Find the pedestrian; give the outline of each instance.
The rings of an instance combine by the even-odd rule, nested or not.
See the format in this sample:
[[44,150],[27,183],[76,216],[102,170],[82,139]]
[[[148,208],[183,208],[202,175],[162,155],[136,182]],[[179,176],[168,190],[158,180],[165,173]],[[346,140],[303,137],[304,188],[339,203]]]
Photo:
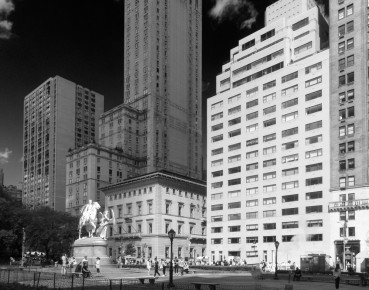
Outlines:
[[183,274],[183,260],[181,259],[180,261],[179,259],[178,266],[180,268],[180,272],[182,276]]
[[149,258],[146,263],[146,265],[148,272],[148,276],[150,276],[151,264],[151,262]]
[[63,254],[62,259],[61,257],[62,263],[61,272],[64,277],[66,275],[67,259],[66,254]]
[[178,273],[178,269],[179,265],[178,267],[178,261],[177,257],[175,257],[174,264],[174,269],[175,271],[173,272]]
[[337,262],[336,267],[333,271],[333,276],[335,280],[335,288],[338,289],[339,289],[339,287],[341,272],[340,266]]
[[154,277],[155,277],[157,273],[160,278],[159,267],[159,263],[157,259],[157,257],[155,257],[154,262],[155,260],[154,265]]
[[82,259],[82,264],[86,263],[88,268],[88,260],[87,256],[83,256],[85,257]]
[[263,260],[261,264],[262,264],[262,272],[265,272],[266,264],[264,260]]
[[166,260],[164,259],[162,262],[163,272],[163,276],[165,276],[167,264]]
[[302,273],[300,269],[298,268],[300,267],[296,267],[296,268],[293,280],[293,281],[297,280],[295,281],[300,281],[300,279],[302,275]]
[[97,273],[100,273],[100,259],[98,256],[96,259],[95,265]]

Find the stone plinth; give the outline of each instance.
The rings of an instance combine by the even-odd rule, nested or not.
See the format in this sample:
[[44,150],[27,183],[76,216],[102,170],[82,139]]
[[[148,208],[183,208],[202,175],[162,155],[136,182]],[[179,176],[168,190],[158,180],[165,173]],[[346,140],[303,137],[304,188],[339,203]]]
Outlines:
[[110,265],[111,262],[107,254],[107,248],[108,242],[99,237],[94,237],[90,238],[84,238],[76,240],[73,245],[73,255],[76,259],[78,263],[81,262],[84,257],[87,256],[89,266],[95,265],[96,258],[99,257],[101,260],[101,265]]

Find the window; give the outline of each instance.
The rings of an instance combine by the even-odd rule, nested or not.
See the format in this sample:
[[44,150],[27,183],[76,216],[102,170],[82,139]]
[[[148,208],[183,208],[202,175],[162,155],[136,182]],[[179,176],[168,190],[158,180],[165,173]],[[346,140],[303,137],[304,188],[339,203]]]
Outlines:
[[322,111],[322,104],[317,104],[319,105],[312,106],[305,109],[305,114],[308,115],[321,111]]
[[338,52],[339,54],[343,54],[345,51],[345,42],[341,42],[340,44],[339,42],[338,48]]
[[275,34],[275,29],[273,29],[265,33],[260,36],[260,41],[262,42],[274,36]]
[[298,85],[295,85],[284,89],[282,89],[281,94],[283,96],[288,95],[294,92],[298,91]]
[[344,36],[345,34],[345,24],[344,24],[338,27],[338,35],[340,38]]
[[317,143],[322,142],[322,135],[317,135],[315,136],[309,137],[305,139],[305,144],[308,145],[314,144]]
[[273,146],[265,148],[263,150],[263,155],[265,155],[272,154],[276,152],[276,146]]
[[267,211],[263,211],[263,216],[264,218],[275,217],[276,215],[276,210],[265,210]]
[[297,181],[289,181],[291,182],[286,182],[282,183],[282,190],[286,190],[296,188],[300,187],[299,186],[299,182]]
[[346,135],[346,126],[343,126],[339,127],[339,137],[347,136]]
[[276,93],[272,93],[263,97],[263,103],[265,103],[273,100],[276,99]]
[[274,171],[272,172],[264,173],[263,176],[263,180],[267,180],[276,178],[276,172]]
[[355,236],[355,227],[348,227],[348,236],[350,237]]
[[211,229],[211,233],[222,233],[223,231],[223,227],[212,227]]
[[219,166],[223,164],[223,159],[217,159],[219,160],[215,160],[211,162],[211,167],[214,167]]
[[339,10],[338,13],[338,19],[340,20],[344,18],[345,16],[345,8],[343,8]]
[[347,30],[346,28],[347,33],[349,33],[353,31],[354,29],[354,21],[351,21],[347,23]]
[[255,151],[247,152],[246,155],[246,159],[250,159],[258,156],[258,152],[256,149]]
[[348,73],[347,76],[347,84],[349,85],[354,83],[354,72],[350,72],[352,73]]
[[347,135],[353,135],[355,131],[355,127],[354,126],[356,125],[353,124],[351,124],[347,126]]
[[213,177],[218,177],[223,176],[223,170],[219,170],[219,171],[212,172],[212,177],[215,178]]
[[291,242],[294,236],[295,235],[282,235],[282,242]]
[[323,210],[322,205],[318,205],[314,206],[307,206],[306,208],[306,212],[307,214],[314,213],[319,213],[323,212]]
[[322,184],[322,177],[316,177],[312,178],[306,179],[305,184],[306,186],[310,186]]
[[288,222],[282,222],[282,229],[285,229],[298,228],[298,221],[292,221]]
[[211,200],[216,200],[224,198],[223,197],[223,193],[214,193],[216,194],[211,194]]
[[354,109],[354,107],[351,107],[347,108],[347,116],[348,118],[353,117],[355,116]]
[[351,38],[347,40],[346,49],[349,50],[354,48],[354,38]]
[[258,181],[258,175],[254,175],[246,177],[246,183],[249,183]]
[[352,56],[348,56],[347,59],[347,67],[353,66],[354,64],[354,55],[350,55]]
[[293,38],[294,41],[303,37],[307,35],[309,35],[310,32],[308,31],[306,31],[302,33]]
[[238,94],[238,95],[230,97],[229,99],[228,97],[228,104],[230,104],[240,100],[241,96],[241,94]]
[[216,114],[215,114],[211,116],[211,120],[213,121],[223,118],[223,112],[221,112]]
[[212,143],[213,143],[223,140],[223,135],[221,135],[223,134],[212,137]]
[[211,131],[215,131],[220,130],[223,128],[223,123],[222,123],[215,125],[211,127]]
[[346,16],[349,16],[353,14],[353,4],[349,5],[348,5],[346,9]]
[[258,217],[258,212],[246,212],[246,219],[257,219]]
[[339,103],[342,104],[346,101],[346,92],[343,92],[339,93]]
[[321,69],[322,67],[322,62],[318,62],[318,63],[312,65],[305,68],[305,74],[308,74],[316,71]]
[[268,198],[264,198],[263,201],[263,205],[277,204],[276,203],[276,199],[275,197],[272,197]]
[[228,219],[229,221],[236,220],[241,220],[241,214],[239,213],[237,214],[230,214],[228,215]]
[[258,206],[258,200],[256,199],[254,200],[250,200],[246,201],[246,207],[249,207]]
[[299,157],[298,159],[298,154],[291,154],[293,155],[283,156],[282,159],[282,163],[284,163],[298,161]]
[[211,205],[211,211],[214,211],[223,210],[223,204],[214,204],[216,205]]
[[344,69],[345,69],[346,65],[346,61],[344,57],[342,60],[341,58],[338,62],[338,66],[340,71]]
[[297,141],[293,141],[285,143],[282,144],[282,150],[286,150],[293,149],[298,147],[298,141],[296,140]]
[[258,143],[258,138],[254,138],[256,139],[251,139],[246,141],[246,146],[251,146],[259,144]]
[[211,219],[212,222],[219,222],[223,221],[223,216],[221,215],[217,215],[219,216],[212,216]]
[[258,188],[256,187],[252,188],[246,188],[246,195],[251,195],[258,194]]
[[223,239],[221,238],[213,238],[215,239],[211,239],[211,244],[222,244],[223,243]]
[[223,106],[223,101],[221,101],[216,103],[215,103],[211,105],[211,110],[219,108]]
[[317,219],[319,220],[307,220],[307,227],[323,227],[323,220],[321,219]]
[[263,167],[268,167],[276,165],[276,159],[272,159],[264,161],[263,162]]
[[291,202],[298,201],[299,197],[298,199],[298,194],[291,194],[293,195],[288,195],[282,196],[282,203]]
[[241,179],[239,178],[234,179],[228,180],[228,186],[231,186],[241,184]]
[[347,101],[351,101],[354,100],[354,90],[353,89],[348,91],[347,92]]
[[228,209],[242,208],[241,207],[241,202],[231,202],[233,203],[228,203]]
[[322,82],[322,76],[321,76],[314,78],[307,81],[305,81],[305,86],[306,88],[312,86],[313,86]]
[[240,232],[241,230],[241,226],[229,226],[228,229],[229,232]]
[[347,148],[348,152],[354,152],[355,150],[355,141],[351,141],[347,143]]
[[211,151],[211,154],[212,156],[222,154],[223,152],[223,148],[217,148],[219,149],[215,149]]
[[219,182],[217,182],[211,183],[211,187],[212,189],[221,188],[223,187],[223,182],[221,181]]
[[267,120],[263,122],[263,126],[265,127],[269,127],[276,124],[276,118],[272,118],[272,119]]
[[289,100],[282,103],[281,106],[282,109],[286,109],[287,108],[298,104],[298,98],[294,98],[294,99]]
[[276,184],[273,184],[269,185],[263,186],[263,193],[276,191]]
[[322,120],[311,123],[305,125],[305,131],[308,131],[320,128],[322,127],[322,121],[320,121]]
[[308,234],[306,237],[306,241],[322,241],[323,239],[323,235],[321,234]]
[[344,109],[340,110],[339,111],[339,120],[345,120],[346,118],[346,110]]
[[228,238],[228,244],[239,244],[240,242],[240,238]]
[[272,113],[276,111],[276,107],[275,105],[264,109],[263,110],[263,115],[266,115]]
[[343,154],[346,153],[346,143],[343,143],[339,144],[339,153]]
[[294,79],[298,78],[298,71],[291,73],[285,76],[284,75],[281,79],[283,84],[284,83]]
[[246,108],[250,108],[258,105],[258,99],[256,99],[251,101],[250,101],[246,103]]
[[253,39],[247,42],[242,45],[242,50],[245,50],[255,45],[255,39]]
[[239,197],[241,195],[241,191],[239,190],[232,190],[234,191],[229,191],[228,194],[228,198],[232,198]]
[[276,240],[276,236],[263,236],[263,243],[274,243]]
[[322,170],[322,163],[315,163],[317,164],[306,165],[306,172],[310,172]]
[[348,169],[354,169],[355,167],[355,160],[353,157],[352,159],[348,159]]
[[276,223],[264,223],[263,226],[264,230],[272,230],[276,229]]
[[282,115],[282,122],[286,122],[296,119],[298,116],[298,111],[294,111],[296,112],[287,113],[289,114]]
[[241,155],[233,155],[235,156],[228,157],[228,163],[231,163],[236,162],[241,160]]
[[263,90],[266,90],[271,88],[275,86],[276,86],[276,81],[274,80],[272,81],[271,81],[267,83],[263,84]]
[[295,31],[309,24],[309,18],[307,18],[309,17],[305,18],[297,22],[292,25],[292,30]]
[[274,133],[267,135],[263,136],[263,142],[268,142],[276,139],[276,133]]
[[296,168],[291,168],[282,170],[282,176],[288,176],[295,175],[299,173],[299,171],[298,167],[294,167]]
[[250,164],[247,164],[246,167],[246,171],[251,170],[259,169],[258,168],[258,163],[254,163]]
[[297,215],[298,213],[298,208],[285,208],[287,209],[282,209],[282,216],[291,215]]
[[241,172],[241,166],[236,166],[238,167],[233,167],[228,169],[228,174],[233,174]]
[[237,113],[241,111],[241,107],[240,105],[235,107],[234,107],[228,110],[228,115],[236,114]]
[[[258,229],[258,224],[248,224],[250,225],[246,225],[246,231],[257,231]],[[256,238],[257,240],[257,237]]]
[[228,146],[228,151],[231,152],[229,151],[233,151],[237,150],[241,148],[241,143],[238,143],[234,144]]
[[232,131],[228,133],[228,137],[231,138],[235,137],[241,134],[241,129],[237,129],[237,130]]
[[294,49],[294,54],[296,55],[301,53],[311,48],[312,48],[312,43],[311,41],[298,47]]
[[246,126],[246,132],[253,132],[257,130],[258,128],[258,123],[253,124],[248,126]]
[[297,134],[298,134],[298,127],[295,127],[290,129],[284,130],[282,132],[282,138]]
[[339,163],[339,170],[346,170],[346,160],[340,160]]
[[250,89],[246,91],[246,97],[248,98],[253,96],[257,94],[258,90],[258,87],[256,87],[251,89]]

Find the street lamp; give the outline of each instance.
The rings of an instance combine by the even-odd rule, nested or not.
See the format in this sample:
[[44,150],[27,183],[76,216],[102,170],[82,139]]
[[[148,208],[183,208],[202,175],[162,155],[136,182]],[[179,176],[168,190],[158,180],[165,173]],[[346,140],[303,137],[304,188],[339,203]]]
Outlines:
[[171,250],[170,267],[170,271],[169,282],[167,286],[168,288],[172,288],[176,286],[173,283],[173,239],[175,238],[176,232],[172,229],[168,232],[168,236],[170,240],[171,244]]
[[277,268],[278,270],[277,265],[277,253],[279,245],[279,242],[277,241],[275,241],[276,254],[275,255],[275,275],[274,279],[277,280],[279,279],[277,273]]

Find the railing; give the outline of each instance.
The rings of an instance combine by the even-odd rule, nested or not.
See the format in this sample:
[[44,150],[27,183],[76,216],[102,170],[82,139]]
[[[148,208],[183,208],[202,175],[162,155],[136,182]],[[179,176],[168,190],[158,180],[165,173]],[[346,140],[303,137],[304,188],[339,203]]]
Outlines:
[[334,202],[330,202],[328,206],[328,210],[331,212],[338,211],[350,210],[369,209],[369,199],[358,199],[360,200],[344,201]]

